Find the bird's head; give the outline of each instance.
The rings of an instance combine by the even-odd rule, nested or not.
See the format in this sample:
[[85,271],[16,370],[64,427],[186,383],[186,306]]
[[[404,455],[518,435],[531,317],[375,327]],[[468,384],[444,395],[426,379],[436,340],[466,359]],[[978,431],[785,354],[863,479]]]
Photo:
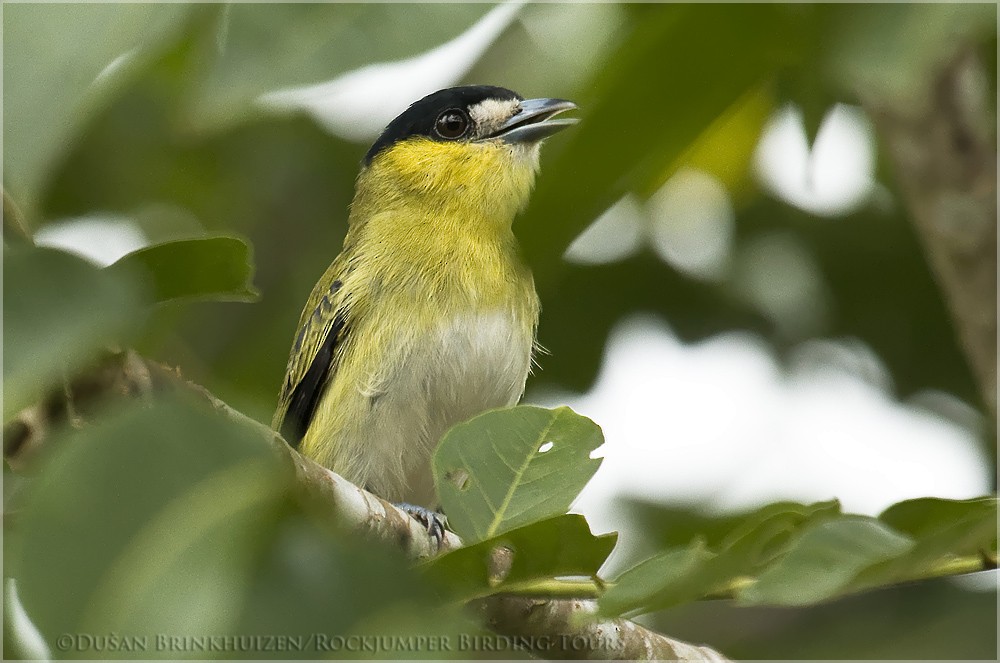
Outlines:
[[440,90],[417,101],[390,123],[365,156],[358,184],[359,195],[366,191],[378,198],[381,205],[414,204],[435,206],[470,205],[486,213],[510,218],[526,204],[538,166],[539,147],[543,139],[574,123],[576,119],[552,119],[559,113],[577,107],[570,101],[546,98],[526,100],[510,89],[488,86],[465,86]]

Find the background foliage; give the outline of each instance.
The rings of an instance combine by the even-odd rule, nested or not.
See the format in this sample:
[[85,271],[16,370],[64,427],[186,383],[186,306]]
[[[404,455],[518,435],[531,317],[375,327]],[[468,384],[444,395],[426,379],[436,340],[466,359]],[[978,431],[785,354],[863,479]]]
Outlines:
[[[503,84],[530,96],[562,96],[579,102],[582,125],[546,146],[543,173],[531,206],[515,225],[544,302],[540,341],[550,351],[532,384],[584,390],[594,381],[610,327],[630,312],[661,313],[683,339],[699,339],[727,329],[753,329],[783,352],[812,337],[857,336],[886,362],[899,396],[936,388],[979,406],[979,397],[928,266],[884,162],[876,170],[894,203],[861,207],[831,222],[772,197],[751,176],[752,151],[770,114],[787,102],[798,103],[812,137],[832,102],[854,103],[857,85],[876,85],[904,97],[962,45],[980,50],[996,97],[996,10],[994,5],[615,5],[528,4],[456,81]],[[357,169],[367,142],[332,135],[306,113],[268,113],[255,100],[272,90],[324,81],[369,64],[415,56],[462,33],[490,10],[490,5],[186,5],[4,5],[4,187],[34,232],[65,218],[94,215],[127,217],[155,243],[213,236],[211,243],[170,243],[131,255],[107,272],[55,251],[4,246],[4,422],[112,343],[121,343],[171,365],[258,421],[269,421],[299,309],[316,278],[339,250]],[[166,403],[149,410],[113,411],[94,428],[60,432],[23,512],[23,531],[7,531],[15,550],[49,551],[49,555],[12,555],[27,609],[47,636],[75,628],[127,629],[129,618],[153,631],[177,632],[203,622],[205,632],[342,632],[434,628],[476,629],[454,614],[436,621],[427,578],[461,578],[456,557],[422,576],[405,570],[399,559],[363,555],[315,521],[281,472],[253,460],[258,451],[238,433],[188,404]],[[995,594],[968,592],[942,579],[810,606],[789,608],[907,576],[891,564],[944,540],[972,553],[997,539],[972,503],[958,532],[941,533],[956,515],[937,504],[921,504],[916,525],[885,514],[876,521],[841,516],[834,505],[795,505],[720,520],[685,508],[635,504],[629,514],[650,524],[646,546],[703,583],[696,589],[673,584],[653,558],[646,596],[609,593],[601,605],[612,613],[655,606],[651,622],[673,636],[711,643],[733,657],[995,657]],[[736,206],[734,264],[753,259],[774,237],[811,257],[820,271],[827,313],[814,323],[791,326],[755,301],[738,269],[714,279],[695,278],[662,260],[648,247],[626,260],[599,265],[572,264],[561,257],[572,240],[624,194],[646,200],[681,166],[696,166],[724,182]],[[814,542],[823,551],[855,536],[879,542],[840,585],[800,595],[788,582]],[[758,571],[765,561],[781,581],[731,602],[684,603],[707,593],[702,589]],[[606,552],[606,543],[565,518],[546,527],[586,542],[586,560],[541,559],[542,571],[582,573]],[[751,555],[739,545],[778,545],[782,555]],[[482,593],[483,587],[458,585],[450,590],[465,597]],[[789,275],[778,270],[760,288],[775,288]],[[156,545],[184,535],[185,549]],[[203,597],[198,611],[188,613],[192,591]],[[361,569],[352,579],[329,570]],[[995,459],[992,432],[982,441]],[[5,471],[6,488],[21,484]]]

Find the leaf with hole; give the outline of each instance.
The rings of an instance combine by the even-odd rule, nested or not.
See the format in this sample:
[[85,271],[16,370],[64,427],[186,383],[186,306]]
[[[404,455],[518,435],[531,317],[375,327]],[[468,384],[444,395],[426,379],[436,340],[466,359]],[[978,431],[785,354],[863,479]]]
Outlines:
[[433,459],[434,478],[443,509],[455,531],[468,543],[481,541],[530,523],[565,513],[572,502],[600,466],[600,459],[591,458],[591,453],[603,443],[603,434],[595,423],[565,407],[550,410],[531,406],[518,406],[513,408],[490,411],[452,428],[438,446]]

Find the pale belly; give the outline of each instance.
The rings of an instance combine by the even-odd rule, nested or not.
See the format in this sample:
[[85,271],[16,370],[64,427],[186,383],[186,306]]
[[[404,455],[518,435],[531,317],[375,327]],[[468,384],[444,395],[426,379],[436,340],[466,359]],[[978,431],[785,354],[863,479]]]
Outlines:
[[449,428],[486,410],[515,404],[520,397],[529,371],[533,340],[531,331],[515,321],[508,311],[461,315],[428,330],[400,339],[393,368],[353,391],[368,405],[351,410],[366,412],[332,447],[335,452],[328,465],[350,480],[391,501],[403,501],[433,508],[437,506],[430,464],[431,455],[440,439]]

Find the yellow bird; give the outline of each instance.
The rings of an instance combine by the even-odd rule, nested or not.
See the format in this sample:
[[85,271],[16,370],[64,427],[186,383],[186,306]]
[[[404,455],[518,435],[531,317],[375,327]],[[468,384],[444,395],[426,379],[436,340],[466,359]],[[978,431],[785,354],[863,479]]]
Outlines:
[[489,86],[467,86],[440,90],[416,102],[392,121],[366,154],[357,181],[344,248],[316,284],[302,312],[272,425],[305,455],[385,499],[433,508],[437,505],[429,461],[435,447],[447,429],[488,409],[511,405],[521,398],[532,360],[540,304],[530,271],[522,262],[512,228],[514,217],[525,207],[538,170],[540,141],[577,120],[551,118],[576,106],[561,99],[526,99],[507,89]]

